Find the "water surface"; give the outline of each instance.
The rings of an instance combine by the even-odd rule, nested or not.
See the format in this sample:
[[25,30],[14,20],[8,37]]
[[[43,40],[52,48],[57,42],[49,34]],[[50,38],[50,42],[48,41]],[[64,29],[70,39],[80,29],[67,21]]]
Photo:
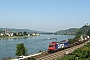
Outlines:
[[28,50],[28,54],[31,54],[36,53],[41,50],[47,50],[48,44],[53,41],[56,41],[56,40],[48,40],[48,38],[57,38],[57,40],[58,41],[65,40],[69,38],[73,38],[75,36],[71,35],[67,35],[69,36],[63,35],[40,35],[40,36],[25,38],[13,38],[15,39],[11,38],[8,39],[4,38],[6,39],[1,39],[0,42],[0,60],[3,58],[1,57],[10,57],[14,58],[17,56],[15,55],[16,45],[19,43],[24,43],[25,46]]

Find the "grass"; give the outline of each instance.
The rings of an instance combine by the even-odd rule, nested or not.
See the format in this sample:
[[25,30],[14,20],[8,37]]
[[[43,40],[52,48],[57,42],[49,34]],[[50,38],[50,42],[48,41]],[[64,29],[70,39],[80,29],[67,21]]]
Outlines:
[[55,60],[90,60],[90,43],[87,44],[87,45],[80,48],[79,48],[72,53],[68,55],[64,55],[66,56],[60,58],[60,57]]

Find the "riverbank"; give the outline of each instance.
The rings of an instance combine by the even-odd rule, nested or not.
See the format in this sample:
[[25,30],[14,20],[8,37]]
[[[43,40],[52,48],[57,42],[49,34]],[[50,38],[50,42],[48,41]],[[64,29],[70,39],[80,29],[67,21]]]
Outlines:
[[6,36],[2,36],[1,38],[0,36],[0,39],[4,39],[7,38],[5,39],[10,38],[24,38],[33,37],[31,36],[9,36],[11,37]]

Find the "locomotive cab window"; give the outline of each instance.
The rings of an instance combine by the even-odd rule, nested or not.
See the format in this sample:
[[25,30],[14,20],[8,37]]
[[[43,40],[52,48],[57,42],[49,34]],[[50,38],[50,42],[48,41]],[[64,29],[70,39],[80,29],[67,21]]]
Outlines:
[[51,44],[50,43],[49,47],[53,47],[55,45]]
[[64,43],[59,43],[62,44]]

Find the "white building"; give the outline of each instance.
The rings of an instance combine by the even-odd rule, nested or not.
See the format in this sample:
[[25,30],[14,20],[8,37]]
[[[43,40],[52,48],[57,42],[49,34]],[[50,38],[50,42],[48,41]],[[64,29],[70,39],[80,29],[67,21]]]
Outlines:
[[85,26],[89,26],[88,22],[87,24],[86,22]]

